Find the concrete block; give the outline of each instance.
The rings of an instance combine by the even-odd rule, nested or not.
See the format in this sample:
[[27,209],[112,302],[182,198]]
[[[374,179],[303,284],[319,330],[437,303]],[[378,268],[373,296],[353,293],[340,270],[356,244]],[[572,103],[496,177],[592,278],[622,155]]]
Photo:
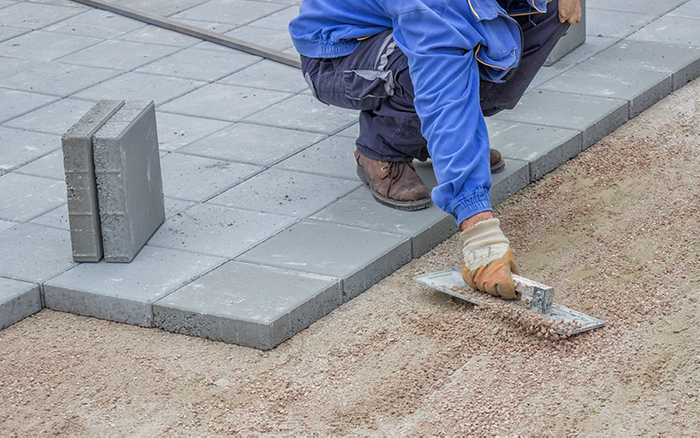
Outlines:
[[5,126],[16,128],[43,132],[60,136],[64,133],[81,117],[91,109],[94,103],[75,99],[63,99],[32,111],[5,123]]
[[63,97],[67,97],[82,90],[116,76],[122,72],[107,69],[57,63],[42,63],[7,77],[3,79],[3,85],[8,88]]
[[584,43],[586,39],[587,11],[586,4],[586,0],[580,0],[580,2],[582,13],[581,21],[568,29],[566,34],[559,40],[545,61],[545,65],[549,66],[554,64],[566,55]]
[[239,184],[210,200],[211,204],[220,205],[300,218],[304,218],[323,208],[362,185],[358,179],[350,180],[272,168],[257,175]]
[[357,164],[354,157],[355,145],[355,138],[351,138],[343,136],[335,135],[315,144],[279,163],[277,167],[285,169],[308,172],[312,172],[317,174],[354,180],[359,180],[356,170]]
[[99,39],[72,35],[59,34],[40,30],[36,30],[29,33],[24,34],[10,40],[0,43],[0,52],[5,56],[33,61],[40,61],[44,62],[56,60],[74,52],[100,43],[103,40]]
[[304,220],[269,239],[237,258],[240,261],[314,273],[343,279],[343,300],[349,301],[412,259],[410,239],[405,236],[346,226],[323,221]]
[[0,219],[18,222],[27,222],[34,218],[51,210],[66,202],[66,185],[64,181],[19,174],[14,172],[0,176]]
[[12,129],[0,126],[0,144],[4,145],[0,149],[0,175],[4,172],[8,172],[46,155],[60,147],[60,140],[58,136],[34,132],[30,132],[18,129]]
[[129,101],[104,124],[93,137],[93,149],[99,208],[105,260],[109,262],[130,262],[165,219],[163,194],[154,103],[146,101]]
[[[308,88],[308,87],[299,69],[272,61],[268,60],[264,60],[241,70],[220,80],[219,83],[251,87],[263,88],[293,93],[297,93]],[[289,38],[289,32],[285,29],[283,32]],[[264,32],[272,32],[265,28]],[[249,41],[260,41],[258,40],[246,40]]]
[[233,186],[263,169],[262,167],[241,163],[204,158],[175,152],[167,154],[162,158],[163,189],[166,196],[192,201],[203,202]]
[[506,111],[493,116],[493,119],[558,127],[582,131],[582,149],[586,149],[624,123],[628,120],[628,104],[626,100],[536,89],[524,95],[514,110]]
[[292,217],[275,215],[252,211],[228,208],[206,204],[199,204],[169,219],[154,235],[150,240],[148,245],[177,249],[229,258],[233,258],[284,229],[296,220]]
[[136,100],[142,100],[146,89],[148,97],[158,105],[188,93],[204,84],[203,82],[186,79],[130,72],[98,84],[74,95],[76,98],[95,101],[107,98],[115,99]]
[[670,93],[672,86],[670,73],[631,68],[627,66],[623,68],[617,63],[606,63],[602,57],[595,57],[564,72],[555,78],[542,85],[537,89],[556,91],[565,90],[568,84],[577,84],[571,91],[581,94],[604,97],[624,99],[628,101],[629,119],[633,118]]
[[238,121],[273,104],[289,97],[289,93],[229,85],[215,83],[205,86],[161,106],[159,110],[180,114],[227,121]]
[[[271,349],[329,313],[342,304],[340,279],[313,274],[231,261],[154,303],[154,325],[168,331],[211,339],[265,350]],[[284,285],[284,293],[280,293],[280,285]]]
[[39,284],[29,283],[0,277],[0,330],[1,330],[41,310],[41,290]]
[[244,119],[251,122],[307,131],[329,134],[333,134],[348,127],[357,122],[358,116],[357,111],[325,105],[310,95],[303,94],[292,97]]
[[45,306],[50,309],[143,326],[151,328],[153,321],[153,302],[174,291],[223,263],[224,259],[186,252],[150,247],[145,247],[129,264],[116,264],[103,261],[98,263],[82,264],[44,283]]
[[93,137],[102,126],[124,105],[124,101],[110,100],[103,100],[95,105],[61,137],[62,142],[63,164],[67,189],[68,217],[70,227],[73,259],[78,262],[96,262],[100,260],[103,254],[98,202],[92,142]]
[[581,141],[582,135],[580,131],[562,128],[507,122],[488,119],[487,124],[492,147],[500,151],[505,158],[529,162],[530,181],[535,181],[558,167],[581,152]]
[[71,255],[70,246],[70,234],[68,230],[62,230],[31,224],[21,224],[5,230],[0,233],[0,277],[5,277],[40,284],[74,266]]
[[[159,147],[160,151],[175,151],[223,129],[231,125],[231,123],[214,120],[205,119],[160,112],[156,110],[159,129]],[[232,148],[235,145],[227,145]]]
[[326,135],[286,129],[242,123],[237,123],[228,126],[182,148],[180,152],[218,159],[248,163],[264,166],[269,166],[323,139]]
[[136,70],[138,72],[210,82],[217,81],[259,61],[259,57],[242,52],[235,51],[223,52],[198,48],[188,48],[159,59]]
[[[58,98],[51,96],[44,95],[0,88],[0,101],[4,102],[0,107],[0,123],[10,120],[28,112],[57,100]],[[0,47],[0,52],[2,51],[2,47]]]

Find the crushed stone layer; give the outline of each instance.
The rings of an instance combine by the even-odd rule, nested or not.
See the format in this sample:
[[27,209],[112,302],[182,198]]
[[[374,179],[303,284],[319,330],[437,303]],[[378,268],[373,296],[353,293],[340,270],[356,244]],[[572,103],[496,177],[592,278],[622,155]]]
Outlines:
[[564,339],[535,334],[496,309],[475,308],[411,281],[412,276],[460,266],[459,242],[456,235],[274,349],[266,352],[195,338],[47,310],[42,311],[0,332],[0,400],[0,434],[6,436],[45,434],[82,435],[251,434],[506,435],[696,435],[700,433],[700,357],[698,300],[700,296],[697,220],[700,210],[700,81],[696,80],[652,107],[552,173],[513,196],[495,211],[513,245],[522,274],[556,288],[558,303],[606,320],[605,328]]

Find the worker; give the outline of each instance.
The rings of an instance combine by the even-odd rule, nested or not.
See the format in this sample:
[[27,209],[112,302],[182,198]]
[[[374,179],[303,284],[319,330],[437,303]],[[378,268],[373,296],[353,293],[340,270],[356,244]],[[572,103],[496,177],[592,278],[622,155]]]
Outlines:
[[[359,110],[359,133],[354,154],[359,178],[369,186],[375,199],[381,203],[402,210],[418,210],[434,204],[454,217],[460,228],[464,263],[462,274],[466,283],[478,290],[507,299],[516,298],[512,274],[519,273],[509,243],[492,211],[490,202],[491,172],[501,171],[504,165],[500,152],[490,149],[485,117],[515,106],[557,42],[571,25],[579,21],[582,15],[579,0],[302,0],[298,17],[291,21],[289,28],[294,44],[301,57],[302,73],[315,97],[326,104]],[[431,159],[438,185],[430,192],[416,173],[412,161]]]

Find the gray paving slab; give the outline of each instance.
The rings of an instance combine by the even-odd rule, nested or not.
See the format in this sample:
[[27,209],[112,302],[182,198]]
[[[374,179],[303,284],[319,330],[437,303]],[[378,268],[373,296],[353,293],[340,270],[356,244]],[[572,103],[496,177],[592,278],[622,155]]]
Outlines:
[[159,105],[183,95],[205,85],[205,82],[179,78],[161,76],[142,73],[129,72],[91,87],[74,95],[74,97],[95,102],[104,99],[137,100],[152,100]]
[[5,328],[37,312],[42,309],[41,296],[41,287],[37,284],[19,281],[0,277],[0,330]]
[[294,4],[257,20],[256,20],[251,24],[255,26],[272,30],[279,30],[277,29],[285,30],[287,29],[290,21],[298,16],[299,12],[299,4]]
[[19,223],[9,221],[1,220],[0,218],[0,232],[1,232],[14,226],[17,226],[18,224]]
[[231,23],[227,23],[215,21],[209,21],[195,20],[180,18],[178,18],[174,21],[198,28],[204,29],[213,32],[221,34],[225,34],[230,31],[238,27],[238,25]]
[[246,121],[293,129],[331,134],[346,128],[357,121],[357,112],[330,106],[323,104],[310,95],[297,95],[246,118]]
[[[274,347],[327,314],[343,303],[339,279],[301,272],[231,261],[154,303],[154,325],[165,330],[266,350]],[[279,285],[284,285],[285,293],[279,294]]]
[[323,221],[304,220],[269,239],[237,258],[237,260],[288,269],[299,270],[343,279],[343,301],[349,301],[412,259],[410,239],[405,236],[346,226]]
[[0,123],[6,122],[21,115],[48,104],[57,101],[57,97],[21,91],[5,89],[0,88],[0,100],[3,104],[0,108]]
[[282,216],[207,204],[198,204],[167,220],[151,238],[148,245],[189,251],[232,259],[247,250],[291,225],[296,219],[289,216]]
[[31,175],[58,180],[64,180],[65,176],[63,162],[63,155],[60,149],[59,149],[16,169],[15,172],[19,174]]
[[514,110],[501,112],[492,118],[496,120],[502,120],[579,130],[583,132],[582,143],[582,149],[587,148],[624,123],[628,120],[628,104],[627,100],[536,89],[525,94]]
[[338,135],[334,135],[301,151],[285,160],[279,163],[276,167],[284,169],[295,170],[342,178],[358,180],[356,171],[357,165],[354,156],[354,152],[356,148],[354,138],[347,137]]
[[635,12],[619,11],[605,9],[587,8],[588,19],[587,24],[587,33],[591,35],[610,37],[620,39],[626,37],[650,23],[658,17],[658,15],[649,13],[641,9]]
[[294,130],[255,125],[247,123],[229,124],[224,128],[192,143],[179,150],[180,152],[218,159],[243,162],[264,166],[269,166],[323,139],[325,135]]
[[234,122],[238,121],[275,103],[290,97],[289,93],[214,83],[200,88],[161,106],[160,110],[173,113]]
[[198,202],[203,202],[228,189],[254,174],[260,172],[264,168],[248,164],[226,161],[177,153],[170,153],[165,155],[161,162],[162,169],[164,194],[171,197]]
[[629,39],[637,41],[651,41],[662,42],[671,44],[700,46],[700,32],[697,31],[700,21],[696,18],[692,18],[669,16],[663,16],[649,25],[629,36]]
[[26,222],[66,202],[66,185],[63,181],[21,174],[13,172],[0,176],[0,191],[3,195],[0,199],[0,219],[18,222]]
[[69,98],[65,98],[54,102],[15,118],[4,123],[5,126],[57,135],[61,135],[67,131],[76,121],[92,108],[95,102]]
[[4,24],[31,29],[39,29],[83,12],[80,9],[67,7],[60,5],[54,5],[46,4],[39,7],[29,2],[16,2],[18,3],[0,9],[0,24]]
[[587,0],[587,6],[590,8],[594,8],[633,12],[642,12],[654,14],[658,16],[669,12],[688,0],[669,0],[661,2],[652,0]]
[[287,8],[287,6],[276,3],[242,0],[211,0],[171,16],[176,20],[193,20],[209,22],[232,24],[238,26],[255,21]]
[[231,122],[224,122],[216,120],[205,119],[168,113],[157,110],[156,114],[158,126],[159,148],[162,151],[175,151],[229,126],[231,126]]
[[72,260],[71,251],[70,234],[68,230],[63,230],[31,224],[20,224],[0,232],[0,276],[35,283],[42,284],[65,271],[76,265]]
[[128,101],[93,135],[93,151],[104,256],[106,262],[130,262],[165,219],[164,200],[155,114],[155,107],[152,101]]
[[[62,62],[95,67],[99,67],[125,71],[130,71],[171,54],[181,49],[167,45],[150,44],[140,43],[122,40],[106,40],[61,58]],[[140,56],[133,56],[132,53],[138,53]],[[65,36],[72,38],[79,38],[76,36]],[[63,35],[61,34],[53,33],[53,35]]]
[[68,211],[67,204],[62,204],[62,205],[48,212],[37,217],[29,222],[31,224],[60,229],[61,230],[70,230]]
[[10,26],[2,25],[4,26],[0,26],[0,42],[8,40],[31,31],[30,29]]
[[122,16],[118,14],[98,9],[89,9],[79,14],[54,24],[45,27],[44,30],[72,35],[78,35],[104,39],[111,39],[147,25],[142,22]]
[[506,164],[505,170],[492,176],[492,186],[490,192],[490,202],[494,208],[505,201],[530,183],[530,177],[529,162],[507,158],[503,157]]
[[172,218],[188,209],[197,204],[196,202],[188,201],[169,197],[165,197],[165,208],[166,220]]
[[262,27],[258,27],[254,24],[244,26],[236,28],[230,31],[225,33],[226,36],[248,42],[253,42],[269,49],[280,51],[284,51],[293,47],[293,43],[287,29],[271,29]]
[[336,133],[335,135],[339,136],[352,138],[354,140],[358,138],[359,134],[359,123],[355,123],[349,127]]
[[223,52],[198,48],[186,48],[186,49],[159,59],[136,70],[138,72],[210,82],[218,80],[255,63],[259,61],[259,57],[236,51]]
[[28,131],[0,126],[0,161],[0,175],[22,166],[26,164],[50,153],[60,147],[60,136]]
[[3,56],[3,54],[0,50],[0,79],[9,76],[13,75],[21,71],[29,68],[34,65],[34,61],[30,61]]
[[504,157],[522,161],[529,162],[530,181],[535,181],[558,167],[581,152],[582,135],[580,131],[563,128],[508,122],[496,120],[487,120],[487,124],[492,147],[500,151]]
[[307,89],[307,85],[302,76],[296,68],[268,60],[263,60],[239,71],[218,81],[220,83],[250,87],[271,89],[293,93],[297,93]]
[[592,57],[589,62],[605,64],[617,70],[622,70],[630,68],[670,73],[672,78],[673,92],[691,80],[697,78],[700,74],[700,47],[685,45],[677,45],[647,41],[624,40]]
[[226,261],[219,258],[160,248],[145,247],[130,264],[118,264],[102,262],[96,263],[83,263],[44,283],[43,288],[46,308],[62,311],[148,327],[153,325],[153,303],[161,298],[216,267]]
[[100,222],[95,168],[93,156],[93,137],[125,103],[123,100],[102,100],[91,108],[73,125],[62,135],[62,157],[67,189],[67,207],[69,215],[73,259],[78,262],[97,262],[103,257],[102,235]]
[[0,43],[0,52],[5,56],[34,61],[49,61],[57,59],[97,44],[104,40],[95,38],[49,32],[38,30],[40,31],[33,31]]
[[700,1],[696,0],[691,0],[675,9],[669,12],[669,16],[681,17],[690,18],[700,18]]
[[[426,209],[412,212],[402,211],[390,208],[376,202],[367,187],[361,187],[311,216],[311,219],[330,222],[378,231],[407,236],[411,239],[411,249],[412,257],[418,258],[455,233],[458,228],[453,218],[434,205]],[[429,181],[423,181],[432,186]]]
[[191,8],[200,4],[204,3],[209,0],[149,0],[147,3],[142,0],[113,0],[111,3],[152,13],[158,15],[167,17]]
[[210,200],[210,204],[258,211],[301,218],[307,217],[345,195],[362,184],[358,179],[350,180],[323,176],[299,172],[276,169],[269,169],[235,186]]
[[672,90],[671,73],[654,71],[628,67],[623,69],[618,63],[610,64],[599,58],[598,62],[592,59],[578,65],[564,72],[555,78],[537,88],[542,90],[559,91],[565,89],[566,85],[572,83],[576,84],[574,91],[578,94],[623,99],[628,101],[629,119],[633,118],[656,102],[669,94]]
[[8,77],[3,78],[3,86],[14,89],[63,97],[67,97],[77,92],[121,74],[119,71],[107,69],[52,62],[42,62]]
[[201,42],[201,39],[177,32],[172,31],[155,25],[147,25],[118,36],[116,39],[140,43],[166,45],[183,48],[193,46]]

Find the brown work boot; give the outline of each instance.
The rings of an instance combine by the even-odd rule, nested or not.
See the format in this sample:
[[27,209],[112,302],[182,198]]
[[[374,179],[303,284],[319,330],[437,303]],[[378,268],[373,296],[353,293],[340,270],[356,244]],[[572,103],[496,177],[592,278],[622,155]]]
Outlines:
[[492,174],[498,173],[505,169],[505,163],[499,151],[494,149],[490,149],[490,170]]
[[[490,170],[492,174],[498,173],[505,169],[505,163],[499,151],[494,149],[490,149]],[[428,152],[427,147],[423,147],[418,158],[421,161],[426,161],[430,156]]]
[[410,162],[395,162],[379,161],[366,157],[356,150],[355,155],[357,163],[357,173],[360,179],[371,188],[372,194],[379,203],[401,210],[411,211],[429,207],[432,203],[429,191],[415,171],[414,165]]

